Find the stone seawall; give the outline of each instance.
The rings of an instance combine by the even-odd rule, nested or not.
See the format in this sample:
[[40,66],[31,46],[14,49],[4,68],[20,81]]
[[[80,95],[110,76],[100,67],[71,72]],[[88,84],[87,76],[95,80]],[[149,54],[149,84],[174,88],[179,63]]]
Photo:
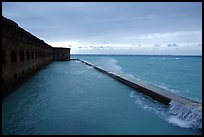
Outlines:
[[49,45],[42,40],[41,40],[30,33],[26,31],[22,28],[18,26],[18,24],[9,19],[6,18],[2,16],[2,48],[1,52],[2,60],[2,97],[6,96],[25,81],[25,80],[31,76],[41,68],[45,66],[53,61],[58,61],[62,60],[65,61],[70,60],[70,49],[68,48],[54,48]]
[[80,61],[85,64],[90,66],[103,73],[110,76],[111,77],[132,88],[137,90],[138,91],[143,93],[160,102],[168,106],[172,105],[170,103],[172,100],[179,103],[184,105],[187,106],[193,107],[195,109],[199,111],[202,111],[202,107],[201,103],[194,101],[184,97],[180,96],[169,91],[165,89],[160,88],[155,86],[144,83],[140,81],[134,80],[132,80],[129,78],[115,74],[104,69],[100,67],[86,61],[80,59],[76,59],[74,60]]
[[158,101],[168,106],[169,106],[169,113],[173,118],[183,122],[188,123],[189,127],[195,129],[202,129],[202,104],[200,103],[189,99],[178,95],[171,92],[165,89],[164,89],[138,81],[134,79],[128,78],[130,77],[123,76],[109,72],[106,70],[100,67],[83,60],[79,59],[74,59],[77,61],[81,61],[81,62],[94,68],[100,72],[101,72],[111,77],[128,86],[134,89],[139,92],[141,92]]

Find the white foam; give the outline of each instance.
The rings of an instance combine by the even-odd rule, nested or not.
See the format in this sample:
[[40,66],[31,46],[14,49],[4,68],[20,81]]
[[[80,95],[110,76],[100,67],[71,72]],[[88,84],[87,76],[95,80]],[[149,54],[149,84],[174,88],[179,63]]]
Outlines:
[[178,126],[184,128],[190,128],[191,127],[189,122],[187,122],[177,118],[178,117],[172,116],[170,116],[167,120],[168,122],[176,126]]
[[147,96],[141,93],[137,93],[134,91],[132,91],[129,95],[131,98],[135,100],[135,103],[137,107],[141,108],[146,111],[150,112],[162,118],[163,116],[163,118],[167,116],[164,116],[167,114],[165,114],[167,111],[167,107],[159,102],[155,100],[154,100]]
[[169,108],[160,103],[156,101],[151,101],[151,99],[145,96],[140,94],[136,94],[135,91],[132,91],[129,95],[131,98],[135,100],[135,104],[139,107],[145,110],[155,114],[160,117],[166,120],[170,123],[176,126],[182,127],[183,128],[202,129],[202,114],[201,109],[202,111],[202,106],[195,108],[191,107],[193,106],[188,106],[178,103],[174,101],[171,101],[170,106]]
[[92,69],[94,67],[88,66],[85,67],[87,68],[91,68]]
[[189,105],[185,105],[172,100],[170,103],[169,112],[171,115],[171,117],[167,120],[171,123],[173,123],[179,126],[186,128],[197,128],[201,129],[202,127],[202,113],[200,107],[196,108]]
[[[122,67],[117,64],[118,62],[117,60],[113,58],[107,57],[108,58],[103,58],[99,60],[98,60],[96,64],[98,65],[98,67],[107,71],[110,73],[112,73],[116,75],[118,75],[127,79],[131,80],[135,80],[137,78],[133,77],[135,76],[129,73],[125,73],[122,71]],[[100,66],[102,67],[99,67]]]
[[132,99],[135,95],[134,92],[134,91],[133,91],[129,94]]
[[163,89],[165,89],[174,93],[178,93],[182,91],[179,90],[175,90],[170,88],[163,83],[158,84],[150,83],[151,84]]
[[103,58],[97,61],[97,65],[101,66],[107,70],[107,71],[115,73],[122,73],[121,69],[123,69],[118,65],[117,64],[118,61],[116,59],[112,58]]
[[132,79],[135,79],[134,75],[128,73],[127,75],[126,73],[126,76]]

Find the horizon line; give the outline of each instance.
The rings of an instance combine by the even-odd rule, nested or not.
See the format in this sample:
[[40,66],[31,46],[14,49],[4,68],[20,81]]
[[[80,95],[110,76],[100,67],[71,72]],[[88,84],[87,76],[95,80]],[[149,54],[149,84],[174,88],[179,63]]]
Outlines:
[[187,55],[175,54],[160,54],[162,55],[156,54],[87,54],[81,53],[83,54],[77,53],[72,54],[74,53],[70,54],[71,55],[128,55],[132,56],[130,55],[135,56],[203,56],[201,55],[191,55],[185,54]]

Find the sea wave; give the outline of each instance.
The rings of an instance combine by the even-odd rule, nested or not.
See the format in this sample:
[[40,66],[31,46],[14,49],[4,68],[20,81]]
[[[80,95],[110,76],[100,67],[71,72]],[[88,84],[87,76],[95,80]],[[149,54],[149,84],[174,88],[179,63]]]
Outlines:
[[168,120],[168,122],[181,127],[183,128],[187,128],[200,129],[202,128],[202,107],[201,105],[198,107],[197,108],[189,105],[185,105],[177,102],[173,100],[171,100],[169,108],[169,112],[170,116],[167,120]]
[[169,116],[171,117],[167,118],[167,121],[172,124],[176,126],[178,126],[182,128],[191,128],[191,126],[189,122],[185,121],[182,120],[174,116]]
[[163,57],[163,58],[160,57],[157,59],[162,60],[170,59],[174,59],[177,60],[182,58],[176,57],[166,57],[168,58]]
[[167,114],[166,114],[168,111],[168,107],[165,105],[147,96],[143,94],[138,92],[137,94],[136,91],[132,91],[132,93],[131,91],[129,95],[133,100],[134,98],[136,106],[144,110],[152,113],[160,117],[164,117],[162,118],[165,119]]
[[113,58],[105,57],[106,58],[102,58],[98,60],[97,59],[96,65],[100,66],[109,72],[117,73],[118,74],[122,74],[122,66],[121,68],[118,64],[117,66],[118,61],[117,60]]
[[94,67],[88,66],[85,67],[87,68],[91,68],[92,69]]
[[165,89],[174,93],[180,93],[182,91],[170,88],[168,87],[170,86],[165,85],[167,84],[161,83],[157,84],[150,82],[149,83],[155,86],[160,88]]

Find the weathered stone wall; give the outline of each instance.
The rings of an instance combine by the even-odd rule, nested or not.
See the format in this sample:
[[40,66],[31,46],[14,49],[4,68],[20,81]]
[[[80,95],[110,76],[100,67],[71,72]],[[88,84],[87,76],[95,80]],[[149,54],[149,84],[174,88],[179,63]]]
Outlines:
[[54,57],[53,55],[54,60],[59,61],[63,61],[70,60],[70,54],[69,56],[70,52],[70,49],[68,48],[54,48]]
[[[11,20],[7,19],[2,16],[2,48],[1,52],[2,60],[2,97],[5,97],[7,95],[26,80],[28,78],[42,67],[50,63],[54,60],[70,60],[70,49],[68,48],[56,48],[56,49],[47,44],[42,40],[39,39],[23,29],[19,27],[16,23]],[[56,56],[56,55],[60,55],[61,56]]]

